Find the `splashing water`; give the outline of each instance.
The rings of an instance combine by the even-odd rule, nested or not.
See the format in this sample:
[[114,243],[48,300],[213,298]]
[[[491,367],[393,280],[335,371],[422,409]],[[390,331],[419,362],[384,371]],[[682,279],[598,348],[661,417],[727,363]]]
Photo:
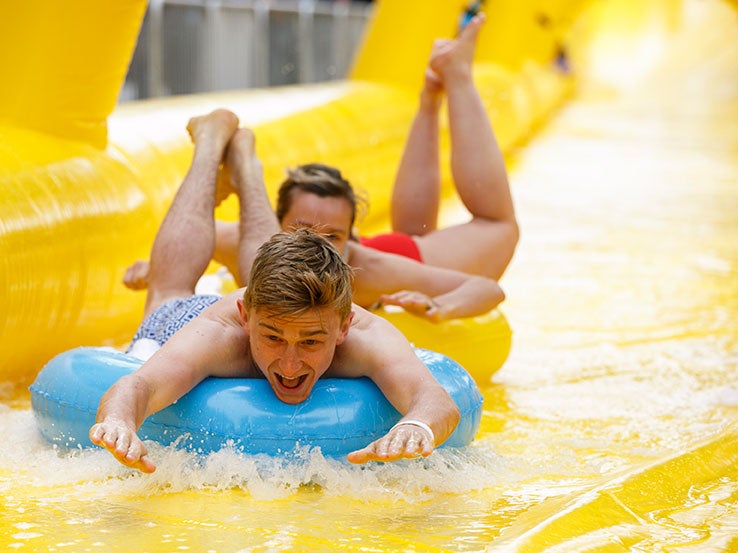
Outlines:
[[734,551],[738,549],[738,237],[738,100],[735,41],[720,45],[719,55],[695,55],[699,39],[719,33],[711,23],[710,32],[682,36],[648,82],[624,96],[595,90],[568,106],[515,161],[512,182],[523,238],[503,282],[508,298],[503,308],[515,332],[512,356],[485,392],[485,411],[478,440],[463,451],[438,451],[423,461],[353,466],[301,448],[285,459],[245,456],[227,449],[203,458],[172,447],[150,446],[158,472],[146,476],[122,467],[102,450],[56,451],[38,437],[26,398],[0,403],[0,485],[1,499],[0,545],[4,550],[37,551],[520,551]]

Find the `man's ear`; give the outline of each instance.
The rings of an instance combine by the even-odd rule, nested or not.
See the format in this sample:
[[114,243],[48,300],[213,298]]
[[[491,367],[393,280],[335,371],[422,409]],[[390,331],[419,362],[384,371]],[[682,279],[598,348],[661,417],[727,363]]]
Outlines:
[[339,336],[336,342],[336,345],[340,345],[346,338],[348,334],[350,327],[352,321],[354,316],[354,311],[351,311],[347,318],[342,324],[340,330]]
[[242,298],[237,298],[237,306],[239,311],[239,315],[241,323],[241,325],[248,334],[248,310],[245,305]]

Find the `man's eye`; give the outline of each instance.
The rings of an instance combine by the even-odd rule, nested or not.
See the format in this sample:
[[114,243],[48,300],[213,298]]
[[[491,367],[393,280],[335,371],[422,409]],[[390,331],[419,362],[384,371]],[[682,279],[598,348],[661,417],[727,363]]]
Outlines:
[[279,341],[281,338],[279,336],[273,335],[267,335],[266,338],[270,341]]
[[312,339],[308,339],[303,342],[303,343],[308,346],[311,346],[316,345],[320,342],[318,340]]

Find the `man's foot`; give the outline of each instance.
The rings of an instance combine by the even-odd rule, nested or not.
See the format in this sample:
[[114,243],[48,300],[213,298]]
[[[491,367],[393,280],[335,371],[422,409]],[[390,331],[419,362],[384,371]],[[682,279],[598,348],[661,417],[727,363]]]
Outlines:
[[224,170],[230,174],[230,181],[233,186],[239,189],[240,192],[251,183],[256,184],[260,187],[263,187],[263,172],[260,160],[257,158],[255,150],[255,137],[253,131],[247,128],[240,128],[233,135],[230,141],[227,152]]
[[442,83],[447,84],[453,80],[461,78],[471,78],[471,70],[477,41],[480,30],[486,19],[484,13],[478,13],[461,32],[456,39],[442,39],[434,41],[429,66],[430,70],[438,76]]
[[[221,162],[231,139],[238,128],[239,121],[237,116],[229,110],[223,109],[218,109],[208,114],[191,118],[186,128],[196,148],[200,149],[207,148],[212,148],[212,155],[217,155]],[[215,204],[217,206],[236,190],[231,185],[230,176],[225,168],[220,169],[216,185]]]
[[187,130],[195,146],[210,145],[216,149],[224,152],[231,138],[238,127],[239,123],[238,117],[230,111],[225,109],[217,109],[208,114],[191,118],[188,123]]

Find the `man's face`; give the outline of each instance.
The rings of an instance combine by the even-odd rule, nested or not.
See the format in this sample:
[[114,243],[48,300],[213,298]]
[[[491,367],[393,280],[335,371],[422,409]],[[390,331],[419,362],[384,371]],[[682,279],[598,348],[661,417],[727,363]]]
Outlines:
[[276,317],[267,310],[261,309],[247,310],[239,299],[239,307],[243,327],[249,337],[252,360],[266,377],[278,398],[287,404],[297,404],[307,399],[315,383],[329,368],[333,359],[336,346],[342,343],[346,337],[353,314],[342,324],[338,313],[329,308],[315,308],[299,315]]
[[341,197],[321,197],[317,195],[299,190],[294,190],[292,194],[292,201],[289,209],[281,221],[282,230],[290,232],[300,228],[309,228],[324,235],[340,252],[344,253],[346,243],[350,236],[352,209],[348,200]]

